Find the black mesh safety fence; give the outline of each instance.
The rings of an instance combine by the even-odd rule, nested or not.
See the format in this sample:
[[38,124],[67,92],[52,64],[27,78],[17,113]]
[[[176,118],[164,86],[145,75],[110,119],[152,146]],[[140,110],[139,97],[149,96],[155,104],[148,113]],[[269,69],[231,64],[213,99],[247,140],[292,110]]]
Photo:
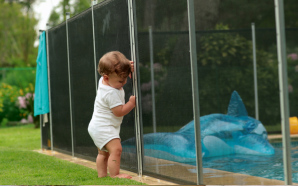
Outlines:
[[[100,58],[106,53],[110,51],[119,51],[125,55],[129,59],[131,58],[130,41],[129,23],[128,12],[128,6],[127,1],[119,0],[109,0],[94,6],[94,18],[95,38],[96,60],[96,66]],[[121,158],[121,168],[128,170],[136,171],[137,167],[136,150],[136,146],[134,142],[131,147],[127,147],[123,146],[123,152]],[[134,128],[135,124],[134,119],[134,110],[125,116],[121,125],[120,136],[122,141],[133,138],[135,136],[135,132]],[[125,91],[125,102],[127,102],[133,91],[132,82],[130,78],[128,78],[126,85],[123,87]]]
[[49,115],[50,115],[49,113],[47,117],[48,121],[47,119],[48,122],[44,122],[44,119],[46,119],[42,117],[40,121],[41,123],[41,144],[43,149],[51,149],[51,133],[50,124],[50,120]]
[[68,69],[67,43],[66,30],[66,25],[67,24],[63,23],[58,26],[49,30],[48,35],[49,67],[50,88],[51,112],[52,133],[53,145],[54,150],[58,150],[63,151],[67,153],[71,153],[72,151],[71,125],[70,110],[69,84]]
[[94,58],[93,41],[92,16],[91,7],[89,9],[73,17],[68,20],[68,34],[69,56],[71,91],[71,103],[72,119],[74,142],[74,152],[76,157],[81,155],[94,158],[97,154],[97,150],[92,141],[87,130],[90,121],[92,116],[95,97],[96,95],[96,86]]
[[[247,29],[237,28],[230,29],[228,23],[217,22],[215,17],[226,16],[230,13],[223,9],[217,10],[219,1],[195,1],[196,43],[197,70],[199,85],[199,104],[201,119],[201,144],[203,160],[202,165],[197,165],[196,160],[191,73],[187,1],[175,0],[145,0],[141,1],[133,1],[135,10],[135,33],[137,65],[141,106],[140,115],[142,154],[142,170],[144,175],[149,175],[178,183],[189,184],[197,184],[197,166],[203,166],[203,183],[211,185],[238,184],[257,185],[266,184],[283,185],[282,151],[274,146],[275,153],[269,156],[261,153],[270,153],[272,149],[266,134],[281,133],[281,125],[276,38],[275,28],[255,28],[257,69],[255,73],[253,61],[253,42],[251,23],[247,23]],[[106,0],[69,19],[65,22],[48,31],[49,70],[51,103],[51,119],[53,136],[50,136],[50,127],[42,127],[43,147],[51,147],[50,137],[53,138],[53,149],[94,161],[97,155],[97,149],[88,133],[87,128],[92,116],[97,87],[100,76],[97,71],[98,60],[106,53],[113,50],[121,51],[129,60],[131,56],[129,6],[129,0]],[[134,110],[123,118],[120,135],[123,149],[121,159],[121,169],[138,172],[138,151],[136,146],[135,115]],[[295,93],[297,85],[297,29],[287,28],[286,32],[288,56],[288,68],[290,116],[297,116],[298,98]],[[129,78],[124,88],[126,103],[133,92],[132,82]],[[230,104],[235,91],[239,97],[236,109]],[[237,119],[230,112],[238,110],[244,115]],[[256,74],[257,82],[258,103],[256,103],[255,85],[254,78]],[[272,171],[267,167],[279,167]],[[239,128],[239,123],[244,126]],[[257,113],[259,117],[256,121]]]
[[298,29],[296,28],[288,28],[287,30],[286,28],[287,50],[287,57],[288,73],[289,83],[288,87],[289,95],[290,117],[298,117],[298,98],[297,94],[298,88],[297,90],[298,84],[297,74],[298,72],[298,67],[297,63],[298,57],[298,51],[297,53],[298,47],[298,41],[296,35],[298,31]]
[[[288,85],[289,107],[290,111],[289,115],[290,119],[289,123],[290,125],[290,133],[294,135],[298,133],[298,118],[297,120],[298,114],[298,93],[298,62],[298,44],[297,35],[298,29],[293,29],[287,28],[289,29],[286,29],[287,62],[288,72]],[[292,138],[291,139],[291,162],[293,174],[292,179],[293,184],[298,182],[297,177],[297,173],[298,169],[296,156],[297,152],[297,143],[296,139]]]
[[[229,120],[228,109],[231,105],[229,104],[233,92],[236,91],[242,99],[249,117],[250,116],[255,117],[254,73],[252,55],[252,32],[250,28],[246,30],[236,30],[200,31],[196,33],[197,45],[198,67],[200,106],[200,113],[202,118],[213,117],[217,120]],[[236,124],[231,121],[230,124],[226,124],[227,130],[220,126],[208,135],[203,133],[201,140],[204,147],[203,153],[207,153],[203,159],[204,181],[207,183],[224,184],[226,175],[218,170],[233,172],[231,170],[238,169],[235,164],[226,162],[225,156],[231,153],[226,153],[229,149],[227,143],[223,142],[228,138],[234,144],[233,138],[228,136],[234,133],[231,125]],[[215,149],[217,154],[221,154],[218,157],[219,161],[225,162],[221,164],[222,168],[215,168],[214,161],[211,154],[215,154]],[[207,169],[214,172],[218,175],[224,179],[216,179],[206,173]],[[238,178],[242,182],[248,177],[244,175]],[[202,126],[208,124],[208,121],[201,121]],[[216,125],[216,122],[210,122],[210,125]]]
[[276,133],[281,132],[281,127],[280,118],[281,120],[280,111],[280,102],[278,74],[277,48],[276,45],[276,31],[274,28],[270,29],[266,28],[256,28],[256,45],[257,57],[258,87],[259,109],[259,120],[267,127],[275,127],[275,129],[269,133]]
[[[257,57],[258,69],[257,67],[258,75],[259,103],[260,116],[260,120],[264,123],[265,126],[272,126],[276,128],[270,133],[277,133],[281,132],[280,115],[279,85],[278,78],[278,68],[276,40],[276,30],[273,28],[256,28]],[[298,28],[286,28],[287,59],[288,73],[288,83],[290,113],[290,117],[297,116],[297,105],[298,101],[295,92],[296,91],[294,87],[298,86],[295,76],[297,71],[296,63],[297,59],[297,39],[295,36],[298,31]]]
[[[99,76],[97,70],[98,62],[101,56],[107,52],[114,50],[121,51],[129,60],[130,56],[130,44],[128,14],[127,2],[119,0],[111,0],[100,3],[89,9],[67,20],[67,28],[65,22],[60,25],[49,30],[49,49],[50,83],[52,114],[53,138],[54,150],[62,151],[68,153],[74,152],[75,156],[81,157],[95,161],[97,154],[97,149],[89,135],[87,129],[92,116],[96,91],[96,84],[98,84]],[[122,140],[133,138],[135,134],[134,127],[134,113],[132,112],[124,117],[120,136]],[[128,154],[123,153],[121,166],[126,169],[136,171],[137,163],[134,155],[136,151],[135,146],[122,150]],[[130,78],[124,88],[127,102],[132,92],[132,82]],[[67,51],[67,29],[68,27],[68,43],[69,51]],[[96,62],[94,62],[94,52],[96,56]],[[92,17],[94,15],[94,27]],[[95,33],[93,38],[93,28]],[[73,128],[73,133],[70,129]]]
[[254,88],[252,52],[252,33],[250,29],[245,30],[235,30],[231,31],[227,30],[215,31],[199,31],[196,33],[197,45],[198,67],[200,106],[200,110],[201,116],[213,113],[227,113],[227,111],[231,95],[234,90],[238,92],[242,99],[247,101],[251,105],[246,105],[246,109],[251,116],[255,116],[254,97]]
[[[206,21],[213,16],[209,16],[205,19],[204,15],[213,11],[212,9],[206,10],[197,9],[200,6],[210,6],[213,2],[195,2],[195,14],[198,26],[196,24],[197,32],[197,48],[200,104],[201,124],[202,125],[209,124],[214,126],[208,130],[208,134],[202,133],[201,139],[203,155],[203,175],[205,184],[226,184],[228,179],[231,184],[283,184],[283,166],[275,166],[282,165],[283,159],[280,149],[274,147],[268,137],[269,131],[280,133],[281,120],[280,109],[278,66],[276,42],[276,33],[275,28],[260,28],[260,25],[249,22],[245,22],[237,24],[233,24],[235,19],[225,19],[225,23],[219,20],[227,15],[237,15],[237,9],[223,9],[218,12],[219,19],[212,22]],[[255,40],[256,62],[256,71],[254,71],[253,44],[253,32],[256,38]],[[243,128],[238,130],[232,127],[238,123],[243,123]],[[203,119],[212,117],[217,118],[213,123]],[[254,127],[250,130],[245,130],[250,124],[248,123],[254,123]],[[239,100],[236,103],[235,98],[234,91],[237,91]],[[268,2],[268,6],[274,7],[274,2]],[[241,28],[241,24],[247,24],[246,29]],[[230,1],[230,6],[235,6],[234,2]],[[246,5],[253,6],[253,1]],[[253,80],[257,77],[256,82],[258,87]],[[237,177],[234,173],[240,173]],[[257,94],[254,93],[257,87]],[[273,8],[270,13],[274,13]],[[237,118],[237,122],[232,121]],[[265,168],[270,166],[272,169]],[[233,29],[229,29],[230,25]],[[256,111],[258,111],[258,119]],[[217,177],[213,177],[215,173]],[[220,6],[224,4],[217,4]]]
[[[183,164],[186,158],[178,154],[179,149],[183,151],[188,150],[185,145],[185,149],[180,149],[180,145],[179,137],[172,134],[193,120],[191,74],[189,50],[189,39],[187,19],[187,6],[186,2],[177,0],[173,1],[156,0],[153,7],[152,5],[153,1],[148,0],[144,1],[136,1],[136,12],[138,31],[138,49],[139,61],[142,104],[143,132],[144,153],[143,164],[143,172],[150,175],[158,176],[179,182],[188,183],[196,183],[196,173],[190,173],[196,169],[195,165],[191,165]],[[180,4],[175,9],[171,4]]]
[[[227,114],[232,91],[236,90],[240,96],[246,109],[248,116],[256,119],[256,110],[258,110],[259,120],[266,129],[267,135],[281,133],[280,97],[279,85],[278,62],[276,42],[276,30],[273,28],[255,28],[256,43],[256,72],[253,71],[253,50],[252,29],[204,31],[197,31],[197,47],[199,83],[200,111],[201,116],[206,116],[215,113],[220,113]],[[272,143],[269,138],[265,141],[277,145],[273,156],[257,156],[235,155],[225,156],[214,158],[203,158],[203,167],[207,168],[235,173],[243,172],[242,177],[238,177],[237,181],[247,183],[245,180],[250,176],[255,176],[263,178],[271,177],[270,184],[277,184],[284,180],[283,175],[283,166],[278,166],[273,170],[264,171],[264,165],[282,164],[283,160],[279,144]],[[296,66],[297,54],[296,53],[297,40],[294,35],[298,29],[286,28],[288,71],[288,83],[290,113],[290,117],[297,117],[297,98],[295,95],[295,87],[297,87],[296,74],[298,70]],[[224,184],[226,175],[225,172],[216,172],[224,178],[216,180],[207,174],[204,177],[205,183]],[[254,72],[257,76],[257,87],[255,87],[254,80]],[[255,93],[255,88],[257,88],[257,96]],[[256,105],[256,95],[258,105]],[[294,166],[295,160],[292,161]],[[292,153],[296,153],[293,149]],[[259,145],[256,142],[255,146]],[[260,181],[254,182],[259,183]]]

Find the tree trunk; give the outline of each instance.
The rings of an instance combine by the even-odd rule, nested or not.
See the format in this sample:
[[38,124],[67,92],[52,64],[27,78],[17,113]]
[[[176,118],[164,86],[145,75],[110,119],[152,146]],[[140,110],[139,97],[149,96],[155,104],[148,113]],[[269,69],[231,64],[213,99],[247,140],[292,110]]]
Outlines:
[[[217,22],[219,11],[220,0],[210,0],[212,1],[206,0],[194,0],[194,4],[195,24],[196,30],[205,30],[214,29],[214,28],[217,23]],[[188,30],[188,14],[186,11],[185,14],[184,19],[181,30]]]
[[145,9],[143,23],[143,28],[147,28],[151,25],[153,30],[155,26],[154,21],[156,5],[156,0],[152,0],[150,1],[146,0],[145,3]]

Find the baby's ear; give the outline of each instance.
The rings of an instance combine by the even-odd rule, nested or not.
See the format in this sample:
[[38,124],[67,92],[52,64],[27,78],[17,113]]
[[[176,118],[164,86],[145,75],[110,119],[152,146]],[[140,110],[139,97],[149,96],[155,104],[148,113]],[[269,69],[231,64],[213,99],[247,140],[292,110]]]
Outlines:
[[103,75],[103,79],[106,81],[110,80],[109,79],[109,76],[107,75]]

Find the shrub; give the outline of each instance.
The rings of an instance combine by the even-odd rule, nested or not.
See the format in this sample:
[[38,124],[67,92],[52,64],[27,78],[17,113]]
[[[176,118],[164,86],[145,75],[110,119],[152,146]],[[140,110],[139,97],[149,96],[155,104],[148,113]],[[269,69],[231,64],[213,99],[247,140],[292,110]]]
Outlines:
[[21,120],[23,116],[20,111],[18,107],[16,106],[17,98],[19,95],[19,91],[17,87],[13,86],[3,83],[1,83],[0,86],[0,121],[1,121],[5,118],[9,120],[10,121],[17,121]]
[[34,87],[32,83],[29,83],[28,87],[26,87],[23,89],[18,89],[17,87],[9,85],[2,83],[0,88],[1,92],[0,94],[2,95],[0,99],[0,103],[2,102],[2,108],[0,104],[0,120],[3,122],[4,120],[15,121],[19,121],[23,123],[34,123],[36,128],[40,127],[39,126],[38,121],[38,117],[33,117],[34,107]]
[[1,127],[3,127],[7,126],[7,124],[9,120],[7,118],[3,118],[0,124]]
[[[255,112],[253,78],[253,73],[252,44],[250,40],[246,38],[250,32],[232,32],[228,31],[209,32],[203,33],[198,37],[198,60],[200,95],[201,114],[204,115],[212,113],[226,113],[231,94],[235,89],[239,93],[244,102],[249,115],[253,117]],[[276,125],[280,120],[278,85],[277,62],[276,55],[270,51],[258,49],[257,54],[257,72],[258,84],[259,104],[260,120],[266,125]]]
[[18,96],[17,106],[19,107],[20,111],[23,116],[23,118],[21,121],[21,122],[25,122],[34,123],[36,128],[40,127],[39,126],[39,124],[38,117],[33,117],[34,115],[34,89],[33,84],[29,83],[29,86],[23,89],[20,89],[20,96]]
[[12,68],[14,69],[10,69],[6,70],[6,75],[4,79],[1,82],[5,83],[9,85],[19,87],[17,88],[23,89],[30,86],[29,84],[35,84],[35,80],[36,72],[35,68]]

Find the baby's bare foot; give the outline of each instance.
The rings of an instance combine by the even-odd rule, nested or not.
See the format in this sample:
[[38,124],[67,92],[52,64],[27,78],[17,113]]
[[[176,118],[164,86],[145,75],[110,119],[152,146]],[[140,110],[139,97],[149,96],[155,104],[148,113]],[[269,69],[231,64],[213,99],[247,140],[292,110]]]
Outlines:
[[109,177],[107,175],[98,175],[98,179],[99,178]]
[[114,178],[123,178],[130,179],[133,177],[127,174],[118,174],[118,175],[111,177]]

